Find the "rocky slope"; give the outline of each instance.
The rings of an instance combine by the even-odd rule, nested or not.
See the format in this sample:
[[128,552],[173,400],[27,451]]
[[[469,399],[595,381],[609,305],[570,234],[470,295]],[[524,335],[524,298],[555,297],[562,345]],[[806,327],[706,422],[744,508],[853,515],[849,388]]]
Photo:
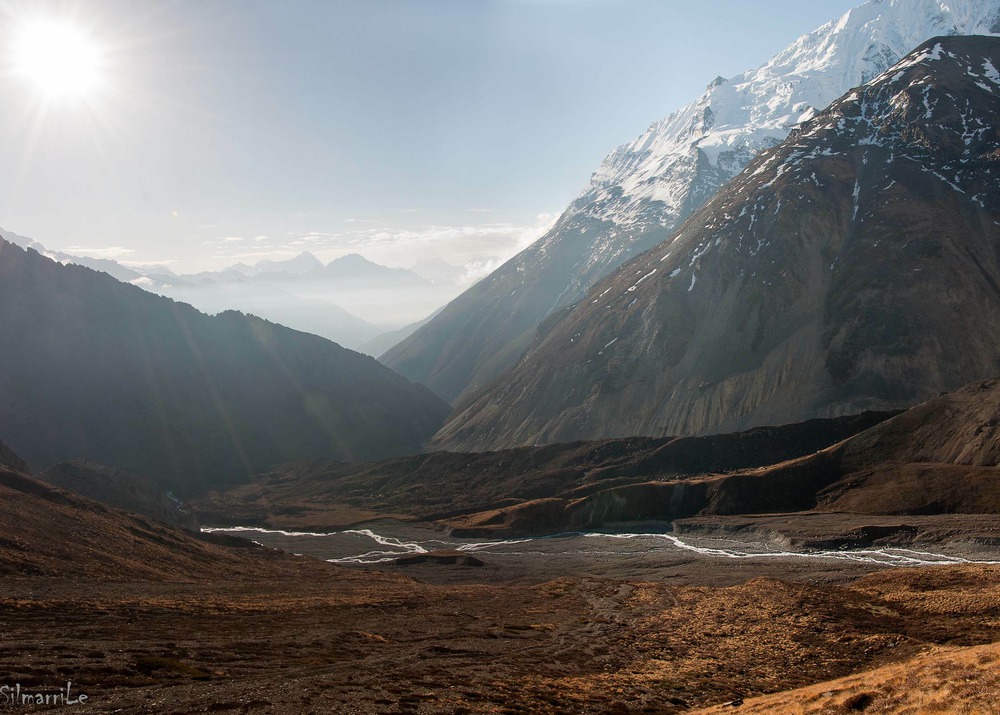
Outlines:
[[810,485],[814,493],[801,507],[841,512],[898,514],[971,513],[1000,513],[1000,472],[1000,379],[979,382],[927,401],[867,431],[820,452],[745,476],[720,493],[715,501],[717,514],[746,512],[747,501],[742,495],[757,491],[760,484],[770,491],[769,484],[794,479]]
[[976,540],[995,545],[1000,511],[1000,379],[974,383],[896,414],[876,413],[712,436],[662,439],[637,438],[523,448],[474,454],[440,452],[368,464],[347,464],[323,461],[289,465],[223,493],[214,493],[195,500],[194,507],[207,523],[262,526],[279,529],[331,531],[387,516],[441,522],[456,536],[496,538],[597,528],[610,522],[672,520],[675,533],[723,532],[810,548],[865,547],[879,540],[894,543]]
[[0,465],[0,567],[0,576],[66,576],[105,579],[154,581],[223,578],[253,567],[249,554],[251,542],[242,542],[243,549],[230,550],[141,517],[118,511],[54,487],[16,470]]
[[35,469],[81,457],[151,476],[161,485],[190,490],[245,477],[282,462],[307,456],[358,459],[412,453],[433,433],[447,412],[447,406],[423,387],[411,384],[372,359],[344,349],[331,342],[232,311],[213,317],[82,267],[58,264],[36,253],[0,241],[0,434]]
[[903,407],[1000,371],[1000,143],[995,121],[1000,112],[1000,38],[953,37],[933,39],[865,86],[846,94],[776,147],[765,152],[681,228],[674,240],[638,257],[596,285],[581,303],[549,319],[518,366],[437,434],[437,445],[454,450],[496,449],[517,445],[631,435],[704,434],[875,409]]
[[[995,521],[980,522],[969,514],[1000,514],[1000,380],[989,380],[934,398],[816,453],[760,468],[725,471],[701,462],[702,474],[695,469],[668,471],[645,468],[626,480],[611,470],[605,473],[618,479],[595,480],[584,488],[552,490],[535,498],[509,503],[496,502],[496,508],[450,520],[454,532],[468,535],[546,533],[575,528],[589,528],[606,522],[670,518],[679,533],[702,532],[708,529],[780,534],[783,539],[814,548],[864,547],[881,538],[900,543],[912,538],[953,540],[956,534],[991,534],[986,543],[996,543]],[[692,445],[700,454],[732,450],[728,444],[711,442],[726,436],[691,438]],[[796,538],[793,534],[806,522],[820,524],[811,538]],[[734,515],[781,514],[763,522]],[[933,519],[929,515],[966,515],[956,521]],[[873,514],[905,517],[897,520],[873,519]]]
[[16,471],[27,472],[27,466],[25,462],[8,447],[4,443],[0,442],[0,466],[7,467]]
[[196,517],[180,503],[170,498],[166,491],[144,476],[115,469],[86,460],[77,460],[54,465],[38,475],[40,479],[52,485],[121,510],[146,516],[172,526],[190,530],[197,530],[199,526]]
[[[619,503],[621,520],[674,515],[656,498],[641,507],[646,511],[632,511],[635,501],[622,495],[641,492],[630,487],[653,480],[672,481],[698,475],[767,466],[810,455],[887,420],[893,413],[869,413],[863,415],[751,430],[741,433],[692,438],[636,438],[530,447],[476,454],[439,452],[365,464],[351,464],[322,460],[285,465],[243,486],[197,498],[192,506],[206,524],[264,525],[273,528],[326,531],[342,528],[390,514],[429,520],[447,519],[468,514],[501,512],[501,522],[508,512],[521,520],[540,501],[562,506],[550,509],[552,519],[539,518],[531,526],[532,532],[554,532],[571,523],[573,509],[564,509],[571,504],[586,504],[590,500]],[[602,516],[592,514],[595,524]]]
[[670,238],[677,227],[762,150],[780,143],[797,124],[809,118],[846,91],[876,77],[913,48],[935,35],[1000,34],[1000,0],[874,0],[802,37],[763,66],[727,80],[717,77],[697,101],[651,126],[642,136],[612,152],[593,176],[590,183],[547,235],[450,303],[440,315],[382,357],[383,362],[410,379],[427,385],[445,399],[462,406],[514,365],[531,342],[538,324],[554,311],[579,301],[593,284],[628,259]]

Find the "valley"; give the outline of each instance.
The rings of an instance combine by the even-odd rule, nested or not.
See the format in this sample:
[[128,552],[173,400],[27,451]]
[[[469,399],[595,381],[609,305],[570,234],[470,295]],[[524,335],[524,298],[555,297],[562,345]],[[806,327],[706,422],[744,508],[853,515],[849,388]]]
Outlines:
[[[38,115],[7,129],[28,153],[13,166],[0,221],[16,215],[65,232],[48,245],[6,231],[0,238],[0,711],[63,712],[68,706],[82,713],[450,715],[906,715],[998,713],[1000,706],[1000,0],[871,0],[806,33],[755,69],[710,81],[702,95],[610,153],[562,215],[546,211],[544,185],[577,141],[650,91],[639,78],[669,43],[674,84],[713,65],[744,67],[744,49],[787,33],[813,5],[771,12],[719,0],[709,30],[689,24],[706,8],[650,3],[321,3],[161,4],[154,17],[101,0],[92,28],[120,12],[134,29],[112,44],[75,15],[48,26],[4,6],[18,43],[0,82],[21,83]],[[123,116],[106,143],[87,124],[117,92]],[[143,121],[127,113],[130,72],[143,77]],[[119,181],[126,165],[142,168],[142,180]],[[114,62],[162,47],[126,69]]]
[[[486,565],[347,566],[261,547],[215,533],[194,539],[48,487],[2,467],[0,525],[18,538],[0,542],[4,589],[0,601],[4,638],[0,664],[9,680],[33,691],[67,680],[89,699],[80,712],[509,712],[685,712],[843,678],[849,680],[819,687],[827,705],[841,706],[860,695],[888,698],[899,668],[943,660],[967,671],[992,664],[1000,626],[995,610],[1000,567],[967,563],[890,569],[876,561],[768,558],[735,559],[672,553],[626,538],[610,549],[603,537],[582,548],[551,540],[552,552],[526,574],[492,546],[474,551]],[[49,533],[44,527],[58,513],[78,524],[73,533]],[[401,544],[416,538],[412,525],[381,525]],[[987,706],[985,691],[963,694],[965,706]],[[853,673],[881,667],[886,677],[849,681]],[[82,542],[105,551],[104,564],[79,548]],[[540,540],[529,546],[539,556],[549,547]]]

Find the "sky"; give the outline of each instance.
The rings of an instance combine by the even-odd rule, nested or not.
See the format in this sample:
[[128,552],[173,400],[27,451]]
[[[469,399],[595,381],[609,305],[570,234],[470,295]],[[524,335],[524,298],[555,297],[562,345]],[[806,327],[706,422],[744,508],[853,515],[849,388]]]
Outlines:
[[[642,133],[649,124],[696,99],[712,79],[759,66],[799,36],[846,12],[861,0],[326,0],[0,0],[0,152],[0,227],[37,239],[50,249],[139,263],[163,263],[180,272],[220,269],[232,263],[287,258],[307,249],[325,261],[354,251],[383,264],[406,267],[432,257],[486,271],[539,237],[583,188],[606,154]],[[39,21],[64,22],[76,28],[96,54],[96,80],[85,92],[42,93],[16,66],[23,28]]]

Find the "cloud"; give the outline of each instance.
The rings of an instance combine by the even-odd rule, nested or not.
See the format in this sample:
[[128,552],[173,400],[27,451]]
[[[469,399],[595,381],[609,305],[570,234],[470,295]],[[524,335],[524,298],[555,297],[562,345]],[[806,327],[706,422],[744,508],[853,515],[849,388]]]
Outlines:
[[64,250],[67,253],[80,256],[103,259],[115,259],[136,253],[133,249],[117,246],[92,248],[79,246],[71,246]]
[[465,264],[465,271],[456,282],[460,285],[465,286],[469,286],[477,282],[494,271],[506,262],[506,260],[497,258],[488,260],[471,261]]
[[386,265],[407,268],[423,260],[437,258],[466,269],[462,284],[467,285],[483,277],[545,234],[559,217],[555,212],[536,215],[534,222],[522,224],[503,222],[475,224],[435,224],[409,227],[387,226],[372,227],[360,225],[369,221],[361,219],[353,221],[351,226],[336,232],[317,230],[287,232],[284,236],[256,236],[249,244],[239,240],[222,239],[214,242],[216,259],[231,261],[266,258],[276,260],[291,258],[307,249],[325,262],[349,253],[360,253],[370,260]]
[[177,264],[179,260],[172,258],[167,259],[147,260],[118,260],[117,262],[125,267],[136,268],[144,268],[162,266],[168,266]]

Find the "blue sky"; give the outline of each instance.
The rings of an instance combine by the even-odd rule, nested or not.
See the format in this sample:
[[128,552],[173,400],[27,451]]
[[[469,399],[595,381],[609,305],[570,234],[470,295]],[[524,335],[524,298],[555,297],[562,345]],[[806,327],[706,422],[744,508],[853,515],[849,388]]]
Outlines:
[[74,249],[131,261],[165,262],[186,271],[288,256],[308,246],[323,259],[358,250],[382,262],[404,266],[428,254],[461,263],[507,255],[533,238],[575,197],[607,152],[641,133],[649,123],[694,100],[716,75],[731,76],[765,61],[796,38],[858,4],[852,0],[702,0],[698,2],[635,0],[201,0],[186,2],[0,0],[2,60],[7,61],[18,23],[31,14],[73,18],[104,52],[105,85],[91,96],[42,103],[22,79],[0,71],[0,89],[10,110],[0,113],[0,140],[6,169],[0,173],[0,225],[57,249]]

